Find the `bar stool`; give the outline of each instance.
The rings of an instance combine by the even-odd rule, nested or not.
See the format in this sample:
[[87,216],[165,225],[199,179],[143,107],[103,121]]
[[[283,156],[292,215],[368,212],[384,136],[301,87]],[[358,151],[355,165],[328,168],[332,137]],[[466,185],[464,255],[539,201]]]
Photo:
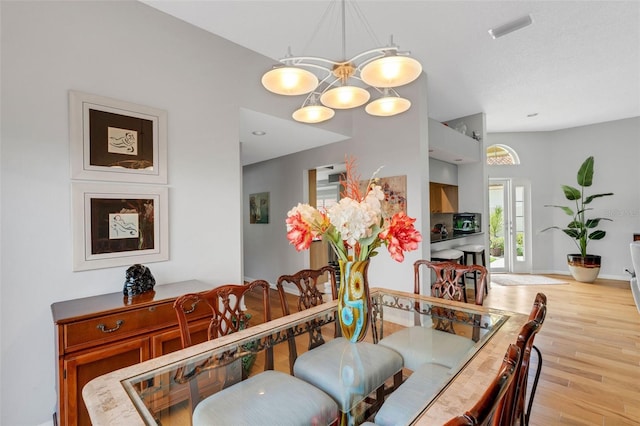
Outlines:
[[[463,252],[463,259],[461,263],[468,265],[468,256],[471,256],[472,264],[480,265],[477,257],[480,256],[482,266],[486,267],[485,246],[480,244],[470,244],[466,245],[462,245],[455,248]],[[477,291],[477,276],[475,272],[473,274],[474,290]],[[484,290],[486,295],[488,293],[488,287],[489,286],[485,285]]]
[[464,255],[464,252],[458,249],[442,249],[444,250],[431,251],[431,261],[451,261],[463,264],[462,263]]

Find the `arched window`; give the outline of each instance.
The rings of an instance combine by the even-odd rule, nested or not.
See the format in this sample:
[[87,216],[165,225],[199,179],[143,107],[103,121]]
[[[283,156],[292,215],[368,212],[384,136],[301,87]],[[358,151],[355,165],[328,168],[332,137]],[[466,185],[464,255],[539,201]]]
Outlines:
[[520,164],[519,158],[516,152],[510,147],[506,145],[499,144],[495,144],[488,147],[486,152],[487,160],[487,165],[516,165]]

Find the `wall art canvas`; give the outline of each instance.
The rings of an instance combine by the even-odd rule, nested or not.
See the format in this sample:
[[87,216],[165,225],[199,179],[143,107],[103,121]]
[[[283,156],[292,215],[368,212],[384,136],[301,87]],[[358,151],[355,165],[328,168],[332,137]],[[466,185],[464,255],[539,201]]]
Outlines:
[[[406,175],[400,176],[386,177],[378,178],[377,184],[380,185],[385,196],[385,198],[382,203],[382,212],[385,217],[390,217],[401,211],[407,213],[407,196]],[[368,182],[369,181],[360,181],[361,190],[364,190]]]
[[78,179],[167,184],[167,111],[76,91],[69,91],[72,179]]
[[249,199],[250,223],[253,224],[264,224],[269,223],[269,192],[264,192],[262,193],[250,194]]
[[84,270],[168,260],[168,189],[164,187],[73,183],[74,245],[74,271]]

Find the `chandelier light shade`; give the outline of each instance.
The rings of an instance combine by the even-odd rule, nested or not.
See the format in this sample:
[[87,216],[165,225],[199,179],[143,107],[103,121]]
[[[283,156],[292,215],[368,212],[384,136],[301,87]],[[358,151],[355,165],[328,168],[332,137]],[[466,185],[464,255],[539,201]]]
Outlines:
[[363,67],[361,73],[361,79],[367,84],[372,87],[389,88],[403,86],[417,79],[420,75],[422,71],[422,65],[416,60],[407,56],[389,55],[370,62]]
[[[356,55],[346,60],[345,9],[346,0],[341,0],[342,38],[343,60],[337,61],[320,57],[308,56],[292,56],[290,51],[286,57],[280,60],[280,64],[265,73],[262,77],[262,84],[268,90],[276,94],[292,96],[308,94],[301,107],[292,114],[294,120],[306,123],[318,123],[332,118],[335,114],[335,109],[349,109],[361,106],[369,102],[371,96],[370,91],[379,92],[382,96],[366,105],[365,112],[375,116],[390,116],[402,113],[410,108],[412,102],[399,96],[393,88],[405,85],[417,79],[422,74],[422,67],[419,61],[409,56],[407,52],[399,52],[391,37],[389,46],[375,48]],[[364,19],[362,12],[357,10],[355,15]],[[349,2],[356,8],[355,1]]]
[[315,74],[302,68],[286,66],[281,66],[274,68],[263,75],[262,80],[262,84],[267,90],[280,95],[290,95],[288,96],[300,95],[309,93],[317,87],[319,82]]
[[408,110],[411,105],[410,101],[404,98],[397,96],[393,96],[386,91],[382,97],[371,102],[365,107],[365,111],[369,114],[375,116],[391,116],[399,114]]
[[331,119],[335,115],[335,111],[322,105],[309,105],[301,108],[295,111],[292,115],[293,119],[299,122],[307,123],[312,124],[319,123]]
[[339,109],[346,109],[355,108],[365,104],[370,98],[370,93],[366,90],[362,88],[354,86],[340,86],[333,88],[326,91],[321,95],[320,100],[322,104],[330,108]]

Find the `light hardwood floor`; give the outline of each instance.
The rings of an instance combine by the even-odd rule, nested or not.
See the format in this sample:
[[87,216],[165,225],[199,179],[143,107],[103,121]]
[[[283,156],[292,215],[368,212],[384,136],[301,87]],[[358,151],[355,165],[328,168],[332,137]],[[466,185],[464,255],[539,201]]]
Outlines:
[[548,275],[568,282],[568,285],[492,286],[484,304],[489,307],[528,313],[536,293],[544,292],[548,299],[548,311],[544,324],[535,341],[536,346],[542,351],[544,363],[532,410],[530,425],[535,426],[562,425],[640,425],[640,315],[633,301],[628,281],[598,280],[592,284],[579,283],[563,275]]

